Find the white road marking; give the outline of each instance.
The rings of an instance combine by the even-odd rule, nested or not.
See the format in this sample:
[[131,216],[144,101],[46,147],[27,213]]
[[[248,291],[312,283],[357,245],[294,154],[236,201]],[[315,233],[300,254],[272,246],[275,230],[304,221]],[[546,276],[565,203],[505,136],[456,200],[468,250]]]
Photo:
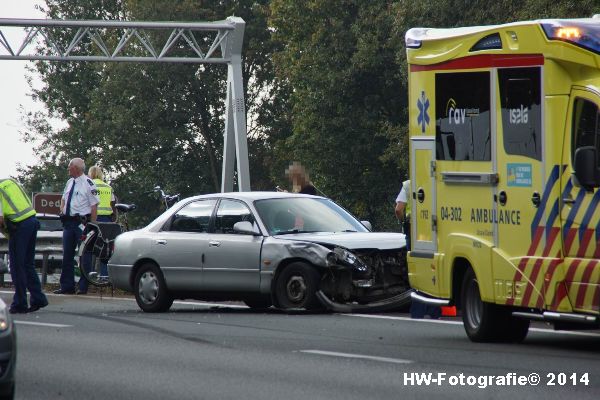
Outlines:
[[413,363],[413,361],[404,359],[400,359],[384,357],[373,356],[357,354],[343,353],[326,351],[316,350],[299,350],[296,352],[304,353],[320,355],[345,358],[364,359],[374,361],[391,363],[400,364],[406,364]]
[[211,307],[224,308],[245,309],[246,309],[250,308],[247,306],[234,304],[212,303],[199,302],[179,301],[175,301],[174,304],[186,305],[199,306]]
[[[413,319],[409,317],[399,317],[382,315],[362,314],[338,314],[344,316],[366,318],[379,319],[383,319],[407,321],[426,323],[442,324],[457,325],[463,325],[462,321],[437,320],[433,319]],[[596,333],[573,331],[556,331],[552,329],[530,328],[529,331],[554,334],[564,335],[568,335],[592,337],[600,338],[600,333]]]
[[[210,307],[227,308],[246,309],[250,307],[238,304],[216,303],[199,302],[185,301],[174,301],[174,304],[185,305],[199,306]],[[121,297],[113,297],[108,294],[103,296],[93,295],[66,295],[80,299],[88,299],[120,301],[134,302],[137,301],[133,298]],[[50,297],[64,297],[65,295],[61,295],[50,293],[44,293]],[[14,294],[14,291],[0,291],[0,294]]]
[[456,321],[428,319],[415,319],[408,317],[399,317],[382,315],[368,314],[341,314],[339,315],[354,317],[366,318],[381,319],[399,320],[426,323],[446,324],[455,325],[463,325],[462,321]]
[[14,322],[15,324],[24,325],[32,325],[37,326],[52,327],[61,328],[74,327],[71,325],[58,324],[50,323],[45,323],[37,322],[25,321],[15,320]]

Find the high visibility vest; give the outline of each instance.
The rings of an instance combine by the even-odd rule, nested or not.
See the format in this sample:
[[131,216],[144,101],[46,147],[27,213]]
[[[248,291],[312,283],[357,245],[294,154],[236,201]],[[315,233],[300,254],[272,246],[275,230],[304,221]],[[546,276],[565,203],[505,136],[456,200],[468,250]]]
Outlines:
[[405,192],[407,196],[407,202],[405,208],[405,218],[409,218],[411,214],[411,199],[412,195],[410,185],[410,180],[407,180],[403,182],[402,187]]
[[31,201],[22,188],[14,179],[0,179],[0,195],[2,203],[3,216],[14,222],[19,222],[36,215],[36,212],[32,206]]
[[97,215],[112,215],[113,211],[111,206],[112,192],[112,187],[99,179],[93,179],[99,194],[99,199],[100,201],[97,208]]

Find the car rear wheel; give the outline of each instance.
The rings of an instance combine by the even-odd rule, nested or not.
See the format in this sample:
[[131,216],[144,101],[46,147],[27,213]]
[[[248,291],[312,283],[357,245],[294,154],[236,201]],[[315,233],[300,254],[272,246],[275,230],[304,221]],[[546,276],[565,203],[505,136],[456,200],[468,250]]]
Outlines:
[[280,307],[286,309],[302,308],[308,310],[320,308],[320,303],[316,295],[316,293],[319,287],[320,277],[319,273],[312,267],[302,262],[296,262],[286,266],[277,279],[275,290],[275,295]]
[[173,299],[168,292],[162,273],[156,265],[151,263],[146,263],[140,267],[136,275],[134,286],[134,291],[137,304],[144,312],[165,312],[172,306]]

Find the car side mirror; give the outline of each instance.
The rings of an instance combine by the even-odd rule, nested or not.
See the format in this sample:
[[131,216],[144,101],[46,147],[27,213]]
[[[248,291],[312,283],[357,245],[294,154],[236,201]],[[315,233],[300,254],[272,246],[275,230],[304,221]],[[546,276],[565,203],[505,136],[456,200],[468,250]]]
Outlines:
[[370,222],[368,221],[361,221],[361,224],[366,227],[369,231],[372,231],[372,226]]
[[587,190],[591,190],[595,187],[600,187],[600,171],[598,168],[598,156],[597,149],[592,146],[585,146],[580,148],[575,151],[574,168],[574,174],[580,186],[581,186]]
[[261,234],[258,231],[251,222],[247,221],[239,221],[241,222],[236,222],[233,227],[234,232],[242,234],[249,234],[257,236]]

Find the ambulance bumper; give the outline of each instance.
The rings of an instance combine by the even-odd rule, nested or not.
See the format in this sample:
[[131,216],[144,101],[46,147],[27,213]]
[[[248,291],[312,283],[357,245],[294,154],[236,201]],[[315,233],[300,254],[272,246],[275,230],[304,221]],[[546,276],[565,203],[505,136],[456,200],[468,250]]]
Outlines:
[[445,306],[450,304],[450,300],[448,299],[443,299],[431,297],[415,290],[411,294],[411,299],[414,301],[434,306]]

